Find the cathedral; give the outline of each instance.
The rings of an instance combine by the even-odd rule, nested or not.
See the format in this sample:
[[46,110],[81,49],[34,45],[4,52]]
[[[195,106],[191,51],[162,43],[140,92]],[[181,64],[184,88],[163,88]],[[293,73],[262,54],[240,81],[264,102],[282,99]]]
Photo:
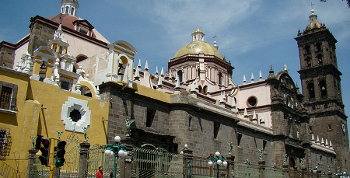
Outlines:
[[[342,100],[341,83],[341,73],[338,69],[337,58],[335,50],[337,41],[328,28],[318,21],[314,10],[311,11],[310,22],[303,31],[299,31],[295,40],[299,50],[301,86],[296,85],[288,73],[287,66],[281,71],[275,71],[272,65],[269,71],[262,71],[259,76],[244,77],[243,85],[237,85],[232,78],[234,67],[219,51],[216,41],[211,45],[205,41],[205,32],[199,28],[192,30],[190,41],[169,57],[168,69],[157,68],[155,73],[150,73],[148,61],[136,60],[137,50],[128,42],[121,40],[110,42],[99,33],[89,21],[76,16],[79,6],[78,0],[62,0],[60,13],[50,18],[45,18],[38,15],[30,19],[30,33],[15,44],[4,41],[0,42],[0,80],[1,104],[0,115],[7,120],[0,120],[0,159],[11,167],[15,167],[13,150],[18,148],[24,159],[28,159],[28,151],[31,147],[30,136],[43,135],[54,138],[56,131],[73,132],[89,135],[90,141],[102,144],[112,143],[114,136],[118,135],[122,137],[122,142],[131,147],[141,147],[151,149],[161,148],[173,153],[180,153],[184,148],[192,150],[194,156],[205,157],[217,150],[237,163],[248,162],[253,165],[263,164],[267,167],[287,168],[291,170],[317,171],[330,174],[347,171],[350,167],[349,143],[347,125],[347,118]],[[26,141],[21,145],[16,144],[16,134],[28,129]],[[36,111],[41,110],[34,125],[28,124],[33,121],[23,113]],[[28,162],[22,162],[21,171],[26,172]],[[262,78],[262,73],[268,74],[267,78]],[[38,90],[47,94],[43,97]],[[9,120],[17,120],[16,124]],[[11,136],[12,142],[7,141]],[[53,124],[46,124],[44,120]]]

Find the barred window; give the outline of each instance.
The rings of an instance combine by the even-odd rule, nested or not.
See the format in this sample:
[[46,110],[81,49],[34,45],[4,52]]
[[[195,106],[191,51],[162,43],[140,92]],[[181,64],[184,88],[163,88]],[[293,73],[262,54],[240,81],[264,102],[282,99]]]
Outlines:
[[8,156],[10,152],[10,144],[11,146],[10,142],[11,138],[10,135],[10,131],[9,129],[1,128],[0,129],[0,159],[6,157],[4,156]]
[[0,82],[0,109],[2,109],[2,111],[7,110],[15,111],[16,107],[16,102],[17,92],[18,86],[14,84],[9,83],[1,81]]

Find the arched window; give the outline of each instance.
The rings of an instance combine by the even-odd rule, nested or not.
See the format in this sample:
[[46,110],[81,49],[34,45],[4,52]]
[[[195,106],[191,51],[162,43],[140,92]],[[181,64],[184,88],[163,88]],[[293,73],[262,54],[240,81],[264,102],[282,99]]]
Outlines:
[[83,54],[79,54],[76,58],[77,63],[84,60],[88,58],[87,56]]
[[209,87],[205,86],[203,88],[203,94],[206,94],[207,92],[207,88]]
[[307,67],[311,67],[311,58],[309,56],[305,59]]
[[199,93],[203,93],[202,86],[199,85],[198,90],[199,88]]
[[320,43],[316,43],[316,47],[317,51],[322,51],[322,44]]
[[317,57],[319,66],[320,65],[324,64],[323,63],[323,58],[322,54],[318,54]]
[[182,70],[180,70],[177,72],[179,79],[179,81],[182,82],[183,80],[183,74]]
[[73,6],[71,10],[71,15],[74,15],[74,10],[75,10]]
[[218,79],[220,80],[218,82],[221,86],[222,84],[222,75],[221,71],[218,75]]
[[327,88],[326,83],[323,79],[321,82],[320,80],[319,87],[320,85],[321,97],[327,97]]
[[309,94],[310,99],[311,98],[315,98],[314,84],[313,83],[309,83],[307,86]]
[[310,54],[310,45],[306,45],[305,48],[306,54]]
[[66,12],[64,13],[68,14],[69,12],[69,8],[70,7],[66,6]]

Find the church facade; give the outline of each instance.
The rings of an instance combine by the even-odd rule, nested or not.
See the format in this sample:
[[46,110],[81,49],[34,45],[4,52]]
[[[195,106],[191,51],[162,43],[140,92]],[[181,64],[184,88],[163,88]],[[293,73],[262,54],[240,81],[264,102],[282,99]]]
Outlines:
[[[61,13],[48,19],[38,16],[31,19],[31,33],[17,43],[0,42],[2,70],[22,74],[34,83],[48,85],[68,93],[83,95],[80,99],[90,101],[89,97],[110,107],[94,111],[99,114],[96,122],[84,122],[85,126],[93,128],[86,134],[95,136],[101,139],[100,144],[112,143],[114,136],[118,135],[122,137],[122,142],[130,146],[153,149],[160,148],[178,154],[185,146],[192,151],[194,156],[205,157],[216,151],[228,156],[234,156],[234,161],[240,164],[248,160],[250,164],[257,165],[263,160],[266,167],[288,168],[292,170],[319,171],[323,173],[335,173],[339,170],[343,172],[349,168],[349,153],[347,121],[342,100],[340,78],[341,73],[338,69],[335,48],[336,40],[327,28],[317,21],[317,16],[312,10],[309,26],[295,38],[298,43],[301,69],[299,71],[302,83],[301,90],[295,83],[288,73],[287,66],[277,72],[271,67],[270,71],[260,72],[258,79],[252,75],[248,82],[245,77],[242,85],[237,85],[232,79],[233,66],[223,56],[215,42],[211,45],[205,42],[205,33],[198,28],[191,33],[192,41],[180,48],[170,60],[166,73],[163,68],[153,74],[149,72],[148,61],[135,61],[136,50],[130,43],[120,40],[110,43],[87,21],[75,16],[79,6],[77,0],[62,0]],[[74,128],[84,118],[78,118],[69,124],[65,122],[56,122],[67,131],[84,128]],[[103,122],[107,120],[105,133],[94,132]],[[65,110],[62,103],[56,103],[59,112],[73,112]],[[80,101],[72,100],[71,105],[83,106]],[[10,127],[7,123],[0,123],[2,128]],[[262,73],[268,74],[267,78],[262,78]]]

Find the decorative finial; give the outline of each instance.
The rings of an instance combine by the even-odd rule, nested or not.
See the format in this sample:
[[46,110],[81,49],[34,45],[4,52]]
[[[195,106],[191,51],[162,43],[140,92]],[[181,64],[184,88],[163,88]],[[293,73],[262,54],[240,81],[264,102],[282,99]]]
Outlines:
[[243,79],[243,84],[246,84],[246,76],[244,74]]
[[245,107],[244,110],[244,117],[248,117],[247,109]]
[[314,5],[316,5],[311,2],[310,4],[311,8],[311,13],[314,14],[313,4]]
[[141,59],[139,59],[139,63],[138,63],[137,67],[141,68]]
[[259,74],[259,81],[262,81],[263,79],[262,74],[260,69]]
[[145,71],[148,71],[149,67],[148,69],[148,61],[146,59],[145,65],[145,69],[144,67]]

